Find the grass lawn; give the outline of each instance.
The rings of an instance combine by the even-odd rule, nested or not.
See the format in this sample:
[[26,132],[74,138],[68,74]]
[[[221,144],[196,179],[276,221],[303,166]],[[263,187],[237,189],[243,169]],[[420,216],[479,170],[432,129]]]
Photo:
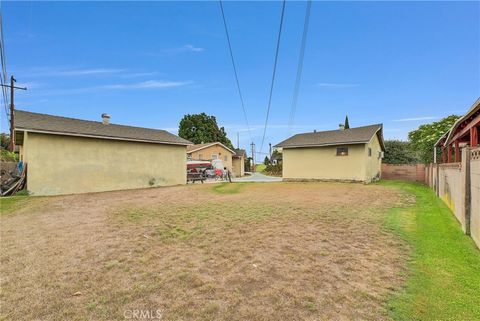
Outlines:
[[416,198],[416,202],[409,207],[391,209],[387,218],[386,226],[406,240],[412,247],[412,258],[409,264],[410,271],[408,280],[402,292],[390,301],[391,314],[394,319],[401,320],[480,320],[480,251],[475,247],[474,242],[461,231],[459,224],[453,215],[440,199],[436,197],[433,191],[422,185],[393,182],[384,182],[383,185],[402,189]]
[[256,164],[255,170],[256,172],[260,172],[260,173],[264,171],[266,167],[266,165],[262,163],[263,164]]
[[125,320],[125,310],[161,310],[163,320],[480,320],[480,253],[469,238],[463,235],[451,213],[425,186],[388,182],[371,185],[324,183],[268,183],[209,184],[55,197],[2,199],[0,269],[0,320]]

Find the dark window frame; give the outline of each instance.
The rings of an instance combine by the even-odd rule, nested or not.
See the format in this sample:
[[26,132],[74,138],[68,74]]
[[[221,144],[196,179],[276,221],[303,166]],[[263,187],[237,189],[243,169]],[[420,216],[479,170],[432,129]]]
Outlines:
[[337,147],[336,150],[336,156],[348,156],[348,147]]

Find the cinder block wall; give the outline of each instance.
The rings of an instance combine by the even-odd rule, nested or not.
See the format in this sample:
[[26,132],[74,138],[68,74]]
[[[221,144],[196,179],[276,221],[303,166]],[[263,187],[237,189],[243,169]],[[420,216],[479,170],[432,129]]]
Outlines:
[[[466,201],[467,175],[469,175],[470,187],[470,235],[480,249],[480,148],[471,150],[469,167],[467,164],[467,150],[462,148],[462,162],[457,163],[435,164],[430,164],[427,168],[427,172],[425,177],[428,177],[428,184],[446,204],[451,210],[461,225],[463,231],[465,232],[467,224],[466,215]],[[437,165],[438,167],[438,187],[437,184]],[[467,174],[467,167],[471,169]]]
[[471,220],[470,225],[471,231],[471,235],[475,242],[480,249],[480,149],[476,149],[478,150],[472,152],[470,167],[471,197]]
[[382,178],[385,179],[411,181],[413,181],[425,183],[425,164],[382,164]]

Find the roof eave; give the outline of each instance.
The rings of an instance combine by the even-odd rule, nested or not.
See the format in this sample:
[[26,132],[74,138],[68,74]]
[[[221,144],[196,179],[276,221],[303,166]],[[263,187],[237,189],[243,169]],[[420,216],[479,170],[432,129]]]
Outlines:
[[281,144],[273,146],[276,148],[296,148],[315,147],[333,146],[340,145],[351,145],[366,144],[370,142],[368,141],[357,141],[355,142],[346,142],[336,143],[316,144],[308,144],[285,146],[281,145]]
[[[464,116],[460,117],[453,125],[443,136],[447,135],[443,145],[444,146],[448,145],[458,126],[465,120],[471,116],[475,112],[480,108],[480,96],[474,103]],[[438,143],[440,140],[436,142]],[[439,147],[437,145],[437,144],[435,146]]]
[[62,132],[43,130],[32,129],[20,127],[15,127],[14,130],[17,131],[22,131],[36,133],[45,134],[49,134],[63,136],[67,136],[82,137],[89,138],[104,139],[122,141],[141,142],[159,144],[178,145],[183,146],[187,146],[191,144],[190,142],[173,142],[153,140],[139,139],[128,138],[111,136],[95,135],[75,133]]
[[[223,147],[229,151],[234,155],[236,155],[236,153],[232,150],[223,144],[219,142],[213,142],[213,143],[200,147],[196,149],[186,151],[188,152],[186,153],[191,153],[207,148],[217,144],[221,145]],[[187,145],[192,145],[191,143]]]

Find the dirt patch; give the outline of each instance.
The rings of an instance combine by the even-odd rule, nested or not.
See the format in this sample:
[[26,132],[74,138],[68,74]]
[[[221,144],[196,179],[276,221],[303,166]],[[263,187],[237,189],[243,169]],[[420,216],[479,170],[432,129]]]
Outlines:
[[376,185],[313,183],[259,183],[219,186],[201,185],[44,198],[33,207],[1,218],[1,315],[7,320],[27,319],[36,320],[125,320],[125,310],[161,310],[162,320],[374,320],[388,319],[385,303],[388,297],[401,283],[404,277],[405,244],[382,228],[385,211],[403,200],[395,190]]

